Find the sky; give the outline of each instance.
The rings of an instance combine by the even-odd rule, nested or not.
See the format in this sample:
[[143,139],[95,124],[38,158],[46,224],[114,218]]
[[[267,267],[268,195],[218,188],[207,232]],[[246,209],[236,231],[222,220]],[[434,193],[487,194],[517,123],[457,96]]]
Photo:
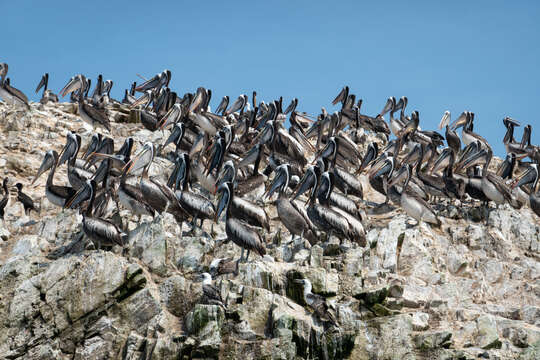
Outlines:
[[[132,81],[141,81],[136,73],[148,78],[167,68],[172,71],[171,88],[178,93],[193,92],[201,85],[213,91],[211,106],[215,108],[224,94],[234,99],[239,95],[257,90],[259,100],[268,102],[283,96],[285,104],[295,97],[299,99],[298,110],[317,115],[323,106],[330,112],[340,109],[330,103],[345,84],[363,101],[362,114],[376,115],[390,96],[409,98],[407,112],[419,110],[421,128],[435,130],[445,110],[451,111],[453,121],[463,110],[475,111],[475,130],[489,141],[498,155],[505,155],[502,140],[505,130],[501,120],[507,115],[525,124],[533,124],[532,142],[540,144],[540,122],[537,118],[537,106],[540,96],[540,1],[376,1],[251,1],[225,2],[197,1],[151,2],[147,1],[23,2],[0,0],[2,23],[0,62],[8,62],[11,83],[37,102],[41,96],[33,93],[43,73],[50,73],[49,88],[58,92],[72,76],[81,73],[95,80],[98,74],[114,81],[112,96],[120,100]],[[520,141],[522,132],[520,127],[515,135]]]

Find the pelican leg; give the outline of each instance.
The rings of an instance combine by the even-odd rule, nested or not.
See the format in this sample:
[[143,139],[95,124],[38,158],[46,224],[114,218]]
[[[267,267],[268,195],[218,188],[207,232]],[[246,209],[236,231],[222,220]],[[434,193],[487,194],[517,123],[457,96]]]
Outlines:
[[248,260],[250,254],[250,250],[248,250],[247,253],[245,261],[247,264]]
[[244,255],[244,249],[243,247],[241,251],[241,255],[239,261],[240,262],[242,262]]

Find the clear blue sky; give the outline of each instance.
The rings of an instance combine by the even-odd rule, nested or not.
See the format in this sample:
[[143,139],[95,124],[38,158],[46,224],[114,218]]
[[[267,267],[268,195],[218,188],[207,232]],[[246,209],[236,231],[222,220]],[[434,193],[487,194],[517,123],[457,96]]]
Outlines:
[[[82,72],[93,79],[100,73],[115,81],[113,96],[121,98],[124,90],[139,74],[150,77],[168,67],[173,73],[171,87],[181,94],[201,86],[213,89],[213,108],[225,94],[231,97],[257,90],[260,100],[271,100],[280,96],[288,103],[292,97],[299,97],[299,110],[317,114],[323,105],[330,111],[337,110],[329,104],[344,84],[349,85],[353,93],[364,99],[363,113],[375,114],[382,109],[387,97],[407,95],[409,99],[408,111],[419,110],[422,129],[435,129],[444,111],[450,109],[453,118],[466,109],[476,112],[475,128],[493,144],[497,154],[504,154],[502,117],[508,116],[533,125],[533,143],[540,143],[537,103],[540,99],[540,3],[536,1],[383,1],[368,3],[357,1],[338,2],[318,1],[173,2],[166,4],[139,1],[121,2],[111,1],[27,2],[2,1],[1,61],[9,63],[9,74],[13,84],[34,100],[40,98],[33,92],[43,72],[50,72],[50,88],[57,91],[75,74]],[[521,138],[521,127],[516,136]]]

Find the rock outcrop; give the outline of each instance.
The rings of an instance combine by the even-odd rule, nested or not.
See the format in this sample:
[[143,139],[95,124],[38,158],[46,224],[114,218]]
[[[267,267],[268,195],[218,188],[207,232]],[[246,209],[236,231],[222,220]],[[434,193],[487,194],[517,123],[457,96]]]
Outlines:
[[[156,220],[144,219],[139,225],[125,209],[118,215],[130,235],[125,249],[95,250],[79,236],[81,215],[71,210],[62,210],[49,203],[44,194],[44,178],[34,187],[29,186],[47,149],[61,150],[67,130],[80,133],[85,143],[90,139],[72,104],[43,105],[31,103],[31,111],[21,111],[0,103],[0,177],[9,177],[11,188],[18,180],[25,185],[25,190],[38,204],[40,213],[25,215],[13,192],[0,228],[0,359],[186,359],[190,358],[257,359],[477,359],[539,359],[540,349],[540,219],[526,207],[517,211],[505,205],[490,211],[487,223],[481,205],[464,203],[440,209],[443,224],[439,230],[424,224],[413,226],[399,208],[378,215],[368,211],[366,247],[334,239],[312,246],[304,241],[287,242],[290,236],[277,219],[272,201],[264,204],[272,221],[271,232],[264,234],[267,250],[265,258],[253,255],[248,263],[239,264],[237,272],[221,276],[214,280],[228,308],[204,303],[199,273],[208,271],[213,258],[240,258],[240,248],[227,241],[222,222],[191,233],[187,223],[182,229],[169,214]],[[141,141],[162,136],[143,129],[129,110],[116,106],[110,109],[115,139],[130,136]],[[313,285],[313,292],[327,298],[339,325],[339,329],[322,321],[305,306],[299,285],[292,280],[306,277]],[[65,166],[58,169],[58,179],[66,179]],[[366,190],[369,200],[377,196]]]

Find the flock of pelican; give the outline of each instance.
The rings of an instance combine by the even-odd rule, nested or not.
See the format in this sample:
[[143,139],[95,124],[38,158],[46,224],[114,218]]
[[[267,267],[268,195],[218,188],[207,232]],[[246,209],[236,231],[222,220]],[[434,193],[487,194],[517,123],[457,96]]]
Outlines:
[[[525,127],[521,141],[515,141],[514,130],[521,124],[509,117],[502,119],[507,131],[503,141],[507,151],[506,159],[496,168],[490,166],[494,155],[490,144],[474,130],[474,112],[465,111],[452,122],[449,111],[445,112],[439,126],[444,132],[421,130],[418,111],[406,112],[408,99],[390,97],[379,114],[372,116],[361,114],[361,103],[346,85],[331,103],[342,107],[330,115],[325,109],[315,118],[297,110],[298,101],[295,97],[284,110],[282,97],[268,103],[257,101],[257,94],[241,95],[233,101],[225,95],[214,112],[210,107],[212,91],[201,87],[194,92],[180,96],[170,89],[171,72],[166,70],[141,84],[133,83],[121,102],[109,96],[114,83],[99,76],[91,94],[91,81],[83,75],[73,76],[58,95],[77,103],[80,118],[95,129],[83,153],[81,135],[68,132],[62,153],[51,150],[46,153],[34,181],[48,171],[44,194],[51,203],[61,208],[79,208],[83,215],[82,231],[99,248],[126,244],[127,230],[110,220],[113,209],[126,208],[140,221],[142,217],[158,218],[165,213],[172,214],[178,223],[190,221],[194,229],[202,227],[205,220],[216,222],[223,216],[227,238],[243,249],[239,261],[248,261],[250,251],[264,257],[266,250],[264,234],[270,232],[270,221],[264,205],[273,198],[279,219],[292,236],[305,239],[311,244],[327,241],[331,235],[365,246],[365,227],[373,210],[391,204],[398,207],[415,220],[439,227],[442,214],[434,209],[436,204],[468,201],[479,206],[508,204],[514,208],[529,207],[540,217],[540,194],[538,190],[540,149],[531,143],[531,125]],[[130,136],[117,148],[113,136],[115,129],[107,110],[112,103],[122,103],[136,111],[142,125],[150,131],[161,131],[165,135],[159,143],[148,141],[135,149],[135,141]],[[6,102],[30,109],[27,97],[9,83],[7,64],[0,64],[0,97]],[[49,74],[44,74],[35,92],[44,87],[41,103],[58,102],[59,97],[47,88]],[[55,184],[55,170],[67,163],[68,186]],[[367,184],[386,199],[382,204],[367,200],[363,187]],[[17,183],[18,197],[27,212],[35,208],[32,200],[22,192],[22,185]],[[210,274],[204,273],[205,294],[218,302],[222,302],[212,287]],[[306,301],[310,299],[313,309],[325,304],[314,300],[309,281],[303,280]],[[4,197],[0,203],[2,217],[8,198],[8,180],[3,180]],[[160,169],[156,177],[155,158],[171,163],[168,169]],[[379,133],[378,142],[366,143],[364,132]],[[461,127],[461,136],[455,131]]]

